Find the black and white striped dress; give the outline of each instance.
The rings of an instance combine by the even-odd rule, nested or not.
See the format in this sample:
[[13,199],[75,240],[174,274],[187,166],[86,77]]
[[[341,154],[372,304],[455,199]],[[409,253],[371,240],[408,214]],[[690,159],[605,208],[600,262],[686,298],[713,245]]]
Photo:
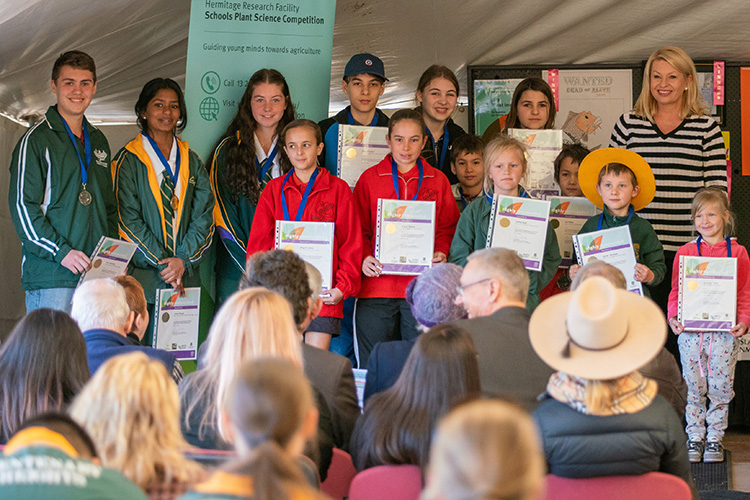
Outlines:
[[642,156],[651,166],[656,182],[656,193],[653,201],[638,213],[651,223],[666,251],[675,252],[681,246],[693,238],[693,226],[690,215],[692,200],[697,190],[706,186],[719,186],[726,189],[727,171],[725,144],[719,126],[710,116],[688,116],[676,129],[664,135],[655,124],[630,112],[622,115],[616,124],[612,133],[610,146],[631,150]]

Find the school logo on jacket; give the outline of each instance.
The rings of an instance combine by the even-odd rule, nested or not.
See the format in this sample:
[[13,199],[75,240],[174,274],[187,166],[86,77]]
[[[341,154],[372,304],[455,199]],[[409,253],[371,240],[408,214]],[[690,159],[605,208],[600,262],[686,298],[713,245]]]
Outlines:
[[434,189],[424,189],[422,194],[422,199],[426,201],[437,201],[438,195],[438,191]]
[[107,168],[109,167],[109,163],[107,161],[107,156],[108,156],[106,151],[98,149],[94,149],[94,154],[96,158],[96,163],[100,166]]
[[333,222],[335,218],[335,204],[328,202],[321,202],[316,209],[315,214],[313,217],[316,221]]

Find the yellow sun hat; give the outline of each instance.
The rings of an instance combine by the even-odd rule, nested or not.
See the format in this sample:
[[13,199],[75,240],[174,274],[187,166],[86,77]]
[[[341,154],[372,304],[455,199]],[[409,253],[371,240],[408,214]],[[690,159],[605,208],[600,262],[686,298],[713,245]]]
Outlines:
[[579,166],[578,177],[579,185],[585,197],[598,208],[603,208],[603,201],[596,189],[600,171],[610,163],[619,163],[626,166],[635,174],[640,191],[631,201],[635,211],[638,211],[645,207],[653,200],[655,193],[655,179],[650,166],[643,157],[630,150],[618,148],[605,148],[593,151],[586,156]]

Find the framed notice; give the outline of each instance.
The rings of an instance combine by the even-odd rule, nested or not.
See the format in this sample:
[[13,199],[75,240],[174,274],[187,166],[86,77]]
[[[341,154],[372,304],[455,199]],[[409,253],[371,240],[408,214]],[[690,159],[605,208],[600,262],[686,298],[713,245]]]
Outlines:
[[687,331],[729,331],[735,325],[737,305],[737,258],[723,258],[695,256],[679,256],[679,276],[678,319]]
[[185,288],[185,295],[181,297],[179,293],[172,289],[160,289],[156,291],[156,297],[154,317],[154,324],[153,347],[171,352],[180,360],[195,360],[197,355],[199,328],[201,287]]
[[521,78],[509,78],[511,79],[493,80],[474,80],[474,106],[475,130],[477,135],[481,136],[490,125],[504,115],[509,113],[512,103],[512,97],[516,87],[522,80]]
[[413,275],[418,275],[432,266],[432,259],[434,251],[435,216],[436,205],[434,201],[422,201],[379,199],[378,206],[375,257],[382,265],[382,274]]
[[293,251],[298,254],[301,258],[315,267],[320,271],[323,279],[322,290],[332,289],[333,271],[333,250],[335,231],[335,224],[330,222],[300,222],[277,220],[275,232],[275,248]]
[[573,241],[579,265],[584,265],[590,261],[601,260],[619,269],[623,274],[626,280],[628,290],[643,295],[643,289],[641,283],[634,278],[635,266],[637,261],[629,226],[623,226],[575,235]]
[[389,147],[386,141],[387,127],[377,127],[346,125],[339,125],[338,132],[337,176],[344,180],[353,188],[361,175],[364,171],[380,162],[389,152]]
[[541,270],[545,247],[550,207],[550,201],[516,197],[500,196],[496,194],[493,200],[488,234],[487,247],[497,247],[508,248],[516,251],[522,259],[526,268],[535,271]]

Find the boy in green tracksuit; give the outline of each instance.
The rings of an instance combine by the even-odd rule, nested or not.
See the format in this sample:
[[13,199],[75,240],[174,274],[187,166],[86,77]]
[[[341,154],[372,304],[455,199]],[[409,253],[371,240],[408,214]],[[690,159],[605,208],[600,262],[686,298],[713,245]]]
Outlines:
[[9,205],[13,222],[23,246],[22,285],[25,291],[27,312],[43,306],[70,312],[70,302],[81,272],[85,271],[90,263],[89,256],[102,236],[117,236],[116,205],[109,166],[110,150],[105,136],[85,119],[84,114],[96,91],[96,71],[93,59],[81,51],[70,51],[61,55],[53,65],[51,87],[57,98],[57,104],[48,109],[44,118],[25,133],[14,149],[10,169]]
[[[627,281],[635,280],[642,283],[644,295],[650,297],[649,286],[656,286],[663,280],[667,269],[662,245],[650,223],[635,213],[649,204],[654,197],[655,189],[655,178],[648,163],[638,154],[628,150],[616,148],[607,148],[594,151],[586,156],[580,165],[578,174],[579,184],[585,197],[596,206],[603,209],[602,213],[589,218],[580,229],[579,234],[628,225],[630,231],[637,262],[632,273],[624,273]],[[575,265],[570,268],[571,280],[575,275],[581,266]]]

